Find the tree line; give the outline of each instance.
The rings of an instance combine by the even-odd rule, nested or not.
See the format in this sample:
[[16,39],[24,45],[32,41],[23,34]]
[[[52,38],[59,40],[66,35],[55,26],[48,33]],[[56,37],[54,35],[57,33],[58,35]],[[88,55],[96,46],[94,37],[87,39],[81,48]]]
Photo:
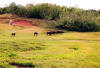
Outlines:
[[8,13],[15,14],[22,17],[32,18],[45,19],[50,20],[54,20],[57,22],[54,24],[55,28],[63,29],[73,31],[87,32],[90,31],[98,31],[100,28],[99,29],[100,25],[98,23],[97,21],[96,23],[96,18],[100,16],[100,10],[86,10],[78,8],[72,7],[68,7],[70,8],[63,6],[62,7],[54,4],[50,4],[46,3],[33,5],[34,4],[27,4],[26,6],[18,5],[17,6],[14,2],[12,3],[7,7],[1,8],[0,9],[0,14]]

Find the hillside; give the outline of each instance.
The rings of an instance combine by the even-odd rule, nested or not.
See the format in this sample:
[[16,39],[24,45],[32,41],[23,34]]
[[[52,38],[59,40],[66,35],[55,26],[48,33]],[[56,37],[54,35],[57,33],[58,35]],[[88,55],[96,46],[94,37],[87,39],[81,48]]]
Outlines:
[[[13,16],[11,15],[11,17],[14,18],[14,14],[16,19],[17,16],[20,16],[21,20],[23,19],[24,21],[24,19],[29,21],[33,23],[31,24],[42,27],[46,27],[66,30],[71,31],[86,32],[92,32],[99,31],[100,29],[100,25],[98,22],[97,24],[96,18],[100,16],[100,12],[97,10],[86,10],[78,8],[72,7],[61,6],[53,4],[46,3],[36,4],[37,5],[29,4],[25,6],[15,4],[17,3],[12,2],[8,7],[0,8],[0,14],[4,14],[6,13],[13,14]],[[20,20],[19,17],[18,18],[18,20]],[[10,16],[9,14],[8,17],[9,17]],[[3,17],[6,18],[7,18],[7,17]],[[7,15],[4,15],[6,16],[7,16]]]
[[[4,14],[0,15],[0,23],[5,23],[9,24],[9,20],[12,19],[15,24],[19,24],[15,22],[19,22],[21,21],[25,23],[25,21],[26,23],[27,21],[26,26],[29,25],[40,27],[52,27],[49,25],[52,25],[56,22],[52,20],[48,20],[38,19],[30,18],[20,17],[16,15],[8,14]],[[23,24],[24,23],[22,23],[22,24]],[[20,23],[20,24],[21,24],[21,23]]]

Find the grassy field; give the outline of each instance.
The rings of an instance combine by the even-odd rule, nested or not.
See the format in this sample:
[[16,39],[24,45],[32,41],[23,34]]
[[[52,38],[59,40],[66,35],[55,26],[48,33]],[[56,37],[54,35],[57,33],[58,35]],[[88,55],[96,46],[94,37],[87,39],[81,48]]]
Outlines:
[[[45,33],[46,31],[47,30],[39,27],[26,27],[10,26],[6,24],[0,24],[0,68],[19,68],[18,65],[23,66],[25,68],[25,66],[35,66],[32,68],[100,68],[100,32],[67,32],[61,35],[47,36]],[[39,36],[35,37],[33,35],[34,30],[39,32]],[[12,31],[13,32],[16,32],[17,35],[14,37],[11,36]],[[33,67],[28,67],[31,68]]]

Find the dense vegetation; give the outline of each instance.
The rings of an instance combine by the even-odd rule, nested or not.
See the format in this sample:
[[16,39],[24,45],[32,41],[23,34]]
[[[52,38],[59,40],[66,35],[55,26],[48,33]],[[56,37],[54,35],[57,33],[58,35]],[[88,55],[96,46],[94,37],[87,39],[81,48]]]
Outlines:
[[100,28],[99,29],[99,24],[97,24],[96,19],[96,17],[98,17],[100,13],[99,9],[98,11],[96,10],[85,10],[77,8],[72,8],[74,7],[68,8],[64,6],[63,7],[55,5],[45,3],[43,4],[39,4],[35,5],[31,4],[27,4],[27,6],[16,5],[15,3],[11,3],[8,7],[2,8],[0,8],[0,14],[6,13],[17,14],[18,16],[32,18],[45,19],[50,20],[54,20],[57,22],[53,25],[57,28],[58,28],[74,31],[80,31],[84,32],[91,31],[98,31]]

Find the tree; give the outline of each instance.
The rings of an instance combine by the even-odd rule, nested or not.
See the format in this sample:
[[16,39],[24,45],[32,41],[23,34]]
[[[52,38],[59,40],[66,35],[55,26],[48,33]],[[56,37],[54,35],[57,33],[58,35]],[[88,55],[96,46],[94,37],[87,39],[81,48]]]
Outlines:
[[8,11],[7,9],[8,12],[13,14],[17,14],[18,10],[18,8],[14,2],[12,2],[9,6]]

